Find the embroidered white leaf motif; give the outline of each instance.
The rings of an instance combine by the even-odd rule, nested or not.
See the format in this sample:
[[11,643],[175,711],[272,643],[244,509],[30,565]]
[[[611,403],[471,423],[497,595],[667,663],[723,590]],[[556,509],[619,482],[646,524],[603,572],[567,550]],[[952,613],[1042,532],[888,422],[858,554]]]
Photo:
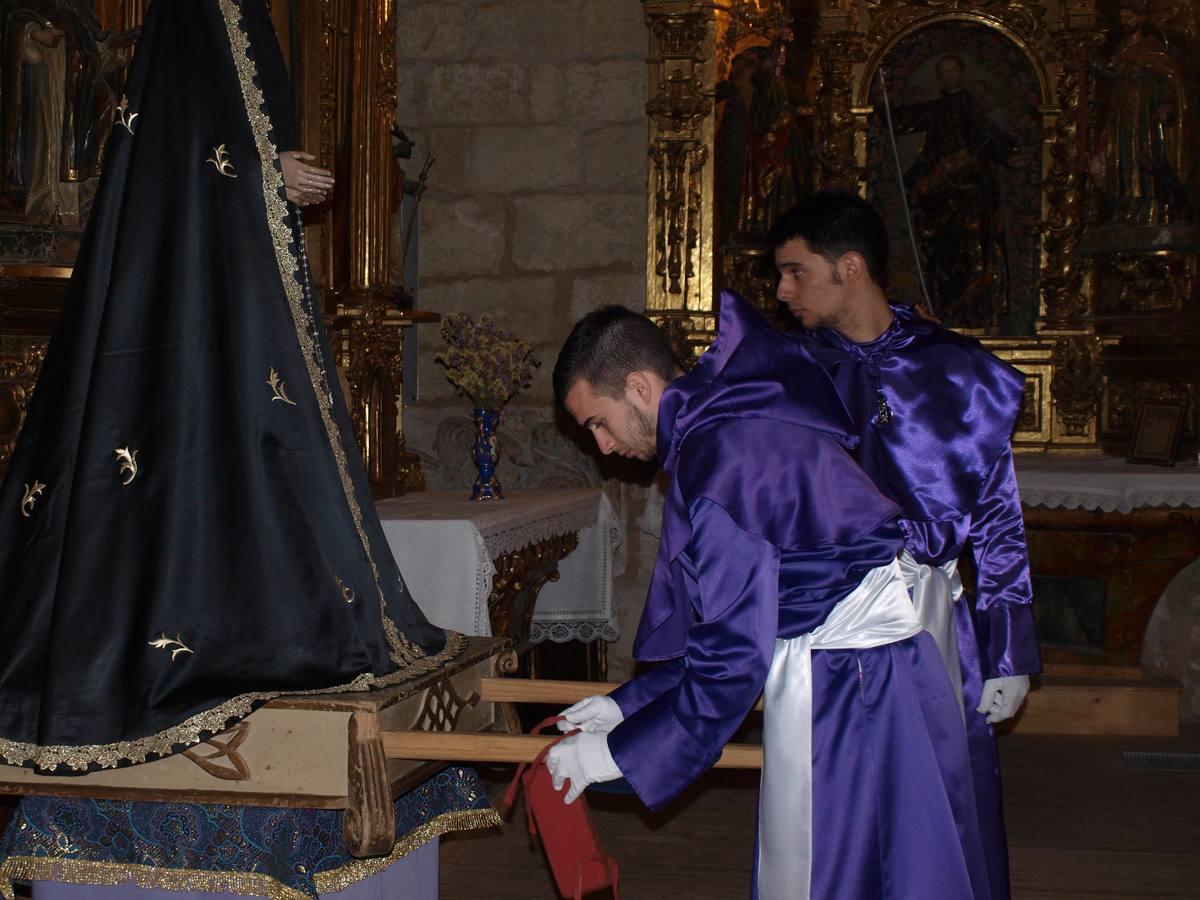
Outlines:
[[166,637],[165,632],[160,634],[160,637],[149,642],[148,645],[159,649],[171,649],[171,658],[173,662],[180,653],[187,653],[191,654],[194,652],[184,644],[178,634],[174,639]]
[[271,388],[274,394],[271,402],[280,401],[294,406],[298,405],[288,397],[286,393],[286,383],[280,379],[276,370],[272,367],[270,370],[267,383]]
[[214,156],[207,159],[206,161],[214,165],[218,172],[224,176],[232,178],[237,178],[232,165],[228,157],[225,143],[213,148]]
[[120,103],[117,108],[119,122],[132,136],[133,132],[133,122],[140,114],[136,112],[128,113],[128,97],[123,95]]
[[31,487],[28,483],[24,484],[25,491],[20,506],[22,516],[28,518],[37,500],[41,495],[46,486],[35,479],[34,483]]
[[120,463],[119,471],[124,477],[121,484],[128,485],[137,477],[138,471],[138,464],[136,459],[138,451],[126,448],[119,448],[114,451],[116,459]]

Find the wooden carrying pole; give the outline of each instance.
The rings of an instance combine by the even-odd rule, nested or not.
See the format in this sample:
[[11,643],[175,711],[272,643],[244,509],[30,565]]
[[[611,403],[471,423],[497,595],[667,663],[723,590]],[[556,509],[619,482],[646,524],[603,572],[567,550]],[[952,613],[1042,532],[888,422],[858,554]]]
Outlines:
[[[387,758],[447,761],[499,763],[530,763],[546,745],[556,738],[552,735],[514,735],[495,733],[474,734],[449,732],[401,731],[381,733],[384,753]],[[608,693],[619,685],[609,683],[591,682],[482,678],[479,698],[483,702],[570,704],[589,696]],[[746,744],[728,744],[716,764],[716,768],[762,769],[762,746]],[[754,708],[761,711],[761,700]]]
[[[556,738],[552,735],[534,735],[478,734],[447,732],[404,731],[381,733],[386,758],[466,762],[509,763],[531,763],[544,746]],[[721,768],[757,769],[762,767],[762,746],[743,744],[727,744],[715,767]]]
[[[524,702],[572,704],[592,695],[605,695],[616,689],[620,684],[603,682],[565,681],[483,677],[480,686],[480,700],[486,702]],[[757,712],[762,710],[761,697],[754,707]]]

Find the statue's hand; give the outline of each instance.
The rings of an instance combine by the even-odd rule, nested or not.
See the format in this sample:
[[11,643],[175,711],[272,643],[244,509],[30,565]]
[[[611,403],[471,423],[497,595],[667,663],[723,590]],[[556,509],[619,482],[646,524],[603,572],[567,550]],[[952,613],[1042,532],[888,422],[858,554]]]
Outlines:
[[287,199],[301,207],[322,203],[326,201],[334,186],[334,179],[330,171],[309,164],[316,156],[300,151],[289,150],[279,154]]

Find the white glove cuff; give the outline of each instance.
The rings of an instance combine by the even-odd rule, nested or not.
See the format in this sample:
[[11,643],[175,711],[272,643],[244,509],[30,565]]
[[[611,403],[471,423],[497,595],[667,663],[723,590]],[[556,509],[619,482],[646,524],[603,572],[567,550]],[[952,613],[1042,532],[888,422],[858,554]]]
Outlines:
[[609,749],[607,737],[600,735],[594,735],[591,740],[579,740],[578,747],[580,763],[588,783],[593,783],[614,780],[622,777],[622,773],[616,764]]

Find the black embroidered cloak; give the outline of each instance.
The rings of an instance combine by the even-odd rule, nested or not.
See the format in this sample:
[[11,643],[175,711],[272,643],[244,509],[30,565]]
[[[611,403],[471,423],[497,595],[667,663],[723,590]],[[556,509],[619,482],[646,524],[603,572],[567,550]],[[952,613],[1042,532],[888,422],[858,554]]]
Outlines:
[[296,209],[286,202],[277,151],[295,140],[294,113],[283,62],[263,0],[156,0],[149,11],[108,145],[101,184],[64,307],[0,499],[0,760],[60,774],[144,762],[201,742],[280,693],[353,690],[398,683],[438,668],[462,649],[463,637],[431,626],[410,597],[381,532],[302,257]]

